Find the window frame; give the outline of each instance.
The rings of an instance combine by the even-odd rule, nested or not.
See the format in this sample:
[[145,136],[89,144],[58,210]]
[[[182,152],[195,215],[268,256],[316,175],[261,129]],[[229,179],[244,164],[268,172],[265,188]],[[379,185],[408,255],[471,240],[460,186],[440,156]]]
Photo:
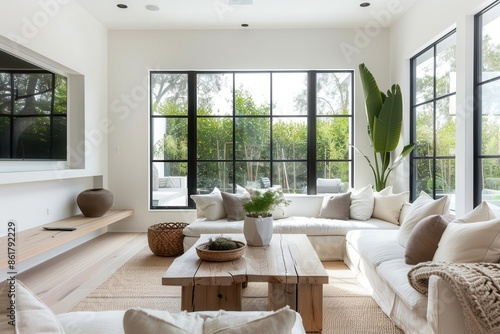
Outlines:
[[[149,186],[149,210],[180,209],[195,209],[195,204],[189,195],[196,194],[197,182],[197,161],[205,161],[197,157],[197,112],[197,74],[233,74],[233,100],[234,98],[234,78],[237,73],[269,73],[271,82],[273,73],[307,73],[307,115],[303,116],[307,121],[307,159],[300,162],[306,162],[307,168],[307,194],[316,194],[317,161],[344,162],[349,162],[349,183],[354,185],[354,117],[355,113],[354,98],[354,70],[292,70],[288,71],[270,70],[248,71],[179,71],[151,70],[149,74],[150,87],[153,87],[153,74],[187,74],[187,105],[188,111],[185,117],[188,121],[187,130],[188,151],[186,161],[188,165],[187,172],[187,181],[188,201],[187,206],[167,206],[153,205],[153,178],[150,171]],[[317,73],[349,73],[351,80],[350,85],[350,115],[316,115]],[[336,159],[324,160],[316,159],[316,121],[318,117],[349,118],[349,159]],[[153,133],[151,129],[154,118],[163,117],[167,118],[174,116],[160,115],[154,115],[152,103],[152,89],[149,91],[149,127],[150,131],[149,146],[149,170],[152,171],[154,163],[161,162],[179,162],[179,160],[165,159],[154,159],[152,152],[154,143]],[[258,160],[270,164],[270,179],[272,185],[273,177],[273,163],[283,161],[273,157],[272,130],[273,116],[282,118],[295,116],[273,115],[271,102],[269,117],[271,128],[270,156],[268,160]],[[230,116],[233,120],[233,143],[235,135],[234,127],[236,118],[241,117],[235,114],[236,107],[233,103],[233,110]],[[237,180],[234,172],[235,164],[239,160],[233,155],[232,159],[233,165],[233,180]],[[270,90],[271,101],[273,88],[271,83]],[[233,193],[237,184],[233,181]],[[213,163],[221,160],[209,160]],[[290,163],[297,160],[285,160]]]

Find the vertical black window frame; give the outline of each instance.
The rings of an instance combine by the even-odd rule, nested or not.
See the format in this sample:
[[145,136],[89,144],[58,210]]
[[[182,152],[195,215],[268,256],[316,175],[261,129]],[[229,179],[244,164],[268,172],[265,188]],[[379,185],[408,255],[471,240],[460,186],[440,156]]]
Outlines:
[[[349,77],[347,91],[349,110],[347,114],[320,115],[325,119],[329,117],[336,120],[343,119],[347,120],[346,145],[348,152],[343,159],[329,158],[329,162],[347,164],[348,178],[347,186],[353,183],[352,154],[352,148],[348,145],[353,142],[353,90],[352,83],[353,71],[269,71],[247,72],[238,71],[218,72],[192,72],[188,72],[187,116],[188,127],[188,157],[186,161],[188,165],[188,197],[192,194],[205,194],[211,192],[213,184],[206,188],[200,176],[204,171],[200,164],[232,164],[231,168],[223,170],[222,175],[228,174],[232,182],[227,182],[221,190],[236,193],[238,172],[237,164],[258,163],[268,164],[264,171],[269,177],[271,184],[282,183],[283,177],[279,175],[290,166],[290,170],[296,171],[297,166],[302,165],[307,172],[303,174],[304,184],[298,188],[294,188],[296,180],[289,179],[290,190],[285,188],[285,192],[315,194],[316,178],[316,122],[319,117],[316,113],[317,106],[316,77],[318,73]],[[204,149],[211,145],[219,151],[225,145],[214,145],[214,139],[221,139],[226,144],[236,143],[239,129],[236,125],[238,120],[255,121],[266,120],[269,142],[265,158],[238,159],[236,152],[236,144],[226,151],[232,153],[232,158],[222,157],[218,154],[201,156]],[[260,73],[266,75],[269,81],[269,104],[264,114],[238,114],[237,105],[237,94],[236,75],[249,73]],[[226,115],[215,115],[203,114],[203,94],[200,87],[217,86],[219,82],[203,82],[202,75],[230,75],[231,97],[234,103],[230,108],[231,112]],[[281,100],[276,103],[275,98],[279,98],[279,92],[272,89],[273,85],[280,81],[280,77],[285,76],[281,80],[286,82],[286,75],[303,75],[304,81],[302,102],[296,111],[280,112]],[[307,133],[304,145],[305,154],[291,157],[290,152],[297,152],[295,147],[278,145],[280,133],[279,128],[280,122],[289,122],[300,129],[304,123],[304,133]],[[229,137],[224,135],[224,128],[218,128],[216,136],[200,142],[200,127],[208,120],[214,121],[218,119],[231,120],[231,133]],[[185,206],[159,205],[151,192],[151,209],[169,209],[194,208],[194,204],[190,198]],[[152,162],[174,162],[156,158],[151,154]],[[169,72],[159,71],[150,73],[160,73],[177,74],[182,72]],[[151,120],[164,116],[154,115],[151,109]],[[255,102],[253,108],[259,109],[263,106]],[[204,96],[205,100],[210,100],[215,96]],[[151,138],[151,153],[155,142]],[[207,178],[216,179],[216,175]],[[151,183],[151,189],[155,186]],[[151,103],[152,109],[155,104]],[[242,101],[249,103],[253,101]]]
[[496,37],[500,28],[500,1],[496,1],[475,16],[474,61],[474,179],[474,207],[484,201],[500,206],[500,135],[500,115],[498,111],[500,107],[500,100],[498,92],[500,91],[500,51],[500,43]]
[[410,196],[413,201],[422,190],[434,198],[438,198],[444,195],[454,196],[455,182],[455,133],[456,80],[453,74],[456,69],[455,57],[456,37],[456,31],[453,30],[415,56],[410,61],[410,108],[411,112],[410,123],[410,133],[411,139],[416,145],[410,156]]

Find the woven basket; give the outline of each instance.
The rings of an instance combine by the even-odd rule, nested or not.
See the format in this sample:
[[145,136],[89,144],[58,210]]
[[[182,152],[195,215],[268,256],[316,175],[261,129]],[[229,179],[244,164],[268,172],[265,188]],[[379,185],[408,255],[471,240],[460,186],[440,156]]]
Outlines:
[[174,222],[169,222],[167,223],[160,223],[152,225],[148,228],[148,243],[151,250],[156,256],[177,256],[183,254],[183,238],[184,240],[183,230],[187,225],[186,223]]
[[209,244],[208,243],[204,243],[196,247],[197,254],[201,260],[215,262],[220,262],[233,261],[237,260],[241,258],[245,251],[246,246],[243,242],[235,241],[239,246],[239,248],[230,250],[209,250],[205,247]]

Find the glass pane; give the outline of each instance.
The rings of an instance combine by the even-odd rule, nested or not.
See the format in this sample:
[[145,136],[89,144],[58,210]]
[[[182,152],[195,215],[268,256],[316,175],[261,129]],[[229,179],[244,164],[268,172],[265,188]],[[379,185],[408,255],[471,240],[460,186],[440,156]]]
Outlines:
[[484,81],[500,75],[500,64],[497,59],[500,59],[500,41],[498,38],[498,33],[500,30],[500,6],[496,5],[487,12],[483,14],[482,41],[482,76],[481,81]]
[[233,89],[232,74],[226,73],[228,74],[197,74],[197,115],[233,115]]
[[173,116],[178,115],[187,115],[187,101],[188,95],[187,78],[187,74],[159,73],[151,73],[151,103],[153,115],[169,115]]
[[436,97],[452,93],[456,91],[456,35],[455,33],[436,45]]
[[176,160],[187,159],[187,154],[188,150],[187,143],[187,118],[153,118],[151,126],[152,138],[152,155],[154,160]]
[[50,114],[52,109],[52,74],[40,73],[35,73],[31,74],[14,74],[14,86],[16,90],[15,101],[15,114],[24,115],[31,115]]
[[350,162],[337,162],[327,161],[319,162],[318,160],[317,167],[317,178],[330,179],[340,179],[342,184],[341,183],[340,188],[341,192],[346,192],[350,186]]
[[222,191],[229,192],[233,192],[233,162],[198,162],[197,167],[197,192],[201,194],[207,193],[211,193],[215,186]]
[[198,118],[197,123],[197,154],[199,159],[208,160],[225,160],[233,158],[233,138],[232,134],[233,128],[232,118],[212,117],[208,118]]
[[53,123],[52,133],[53,137],[52,142],[53,146],[52,151],[52,158],[55,159],[66,160],[67,156],[67,117],[53,117]]
[[56,85],[54,95],[54,113],[57,114],[66,114],[67,112],[67,78],[63,76],[59,75],[55,75],[56,81]]
[[319,160],[350,159],[350,154],[350,117],[337,117],[333,118],[325,117],[317,118],[317,159]]
[[307,160],[307,118],[273,118],[273,158],[280,160]]
[[274,162],[273,165],[273,185],[280,185],[285,193],[306,193],[307,179],[307,162]]
[[433,89],[434,87],[434,49],[432,48],[422,54],[415,59],[416,65],[416,76],[415,80],[416,94],[416,103],[418,104],[433,99],[434,95]]
[[0,158],[4,159],[12,157],[9,155],[11,154],[10,149],[10,118],[4,117],[0,117]]
[[500,90],[500,81],[494,81],[482,86],[482,132],[481,136],[482,142],[481,155],[500,155],[500,96],[498,93]]
[[10,78],[11,78],[10,74],[6,73],[0,73],[0,114],[10,114],[11,112],[11,94],[12,88]]
[[433,142],[434,144],[434,125],[433,127],[434,119],[433,103],[427,103],[427,104],[420,106],[416,108],[416,143],[415,156],[434,156]]
[[187,179],[187,163],[169,163],[155,162],[153,165],[153,169],[151,173],[152,179],[152,206],[185,206],[188,204]]
[[[263,177],[270,178],[270,162],[235,162],[236,176],[236,184],[244,187],[251,188],[263,188],[262,179]],[[274,185],[274,179],[273,182]]]
[[317,73],[317,115],[350,115],[352,106],[351,99],[352,77],[351,73],[345,72],[341,72],[337,73]]
[[455,156],[456,137],[455,120],[454,108],[449,108],[455,105],[455,96],[441,99],[436,102],[436,156]]
[[270,160],[270,118],[252,117],[250,118],[237,118],[236,121],[235,133],[236,139],[236,159],[243,160]]
[[482,200],[487,201],[500,207],[500,159],[496,158],[497,159],[482,159],[482,171],[483,181]]
[[235,73],[235,90],[236,88],[235,97],[236,95],[235,107],[236,115],[270,115],[270,73]]
[[307,73],[272,73],[273,102],[272,104],[273,108],[273,115],[307,115]]
[[436,159],[436,196],[440,195],[453,194],[455,193],[455,159]]
[[418,194],[422,191],[424,191],[428,194],[433,194],[433,179],[434,171],[433,166],[432,159],[417,159],[419,160],[414,160],[416,164],[416,194]]
[[21,159],[47,159],[51,158],[50,122],[50,117],[23,117],[21,118],[14,118],[14,128],[13,137],[16,139],[13,143],[13,148],[14,158]]

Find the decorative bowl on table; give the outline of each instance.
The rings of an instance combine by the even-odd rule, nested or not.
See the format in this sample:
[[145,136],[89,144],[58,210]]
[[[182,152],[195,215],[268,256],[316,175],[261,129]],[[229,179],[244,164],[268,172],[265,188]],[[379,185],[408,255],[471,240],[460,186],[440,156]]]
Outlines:
[[201,260],[215,262],[219,262],[234,261],[240,259],[244,253],[247,245],[243,242],[234,240],[236,241],[233,242],[237,244],[238,248],[227,250],[212,250],[208,248],[209,242],[204,243],[197,246],[196,249],[197,254]]

